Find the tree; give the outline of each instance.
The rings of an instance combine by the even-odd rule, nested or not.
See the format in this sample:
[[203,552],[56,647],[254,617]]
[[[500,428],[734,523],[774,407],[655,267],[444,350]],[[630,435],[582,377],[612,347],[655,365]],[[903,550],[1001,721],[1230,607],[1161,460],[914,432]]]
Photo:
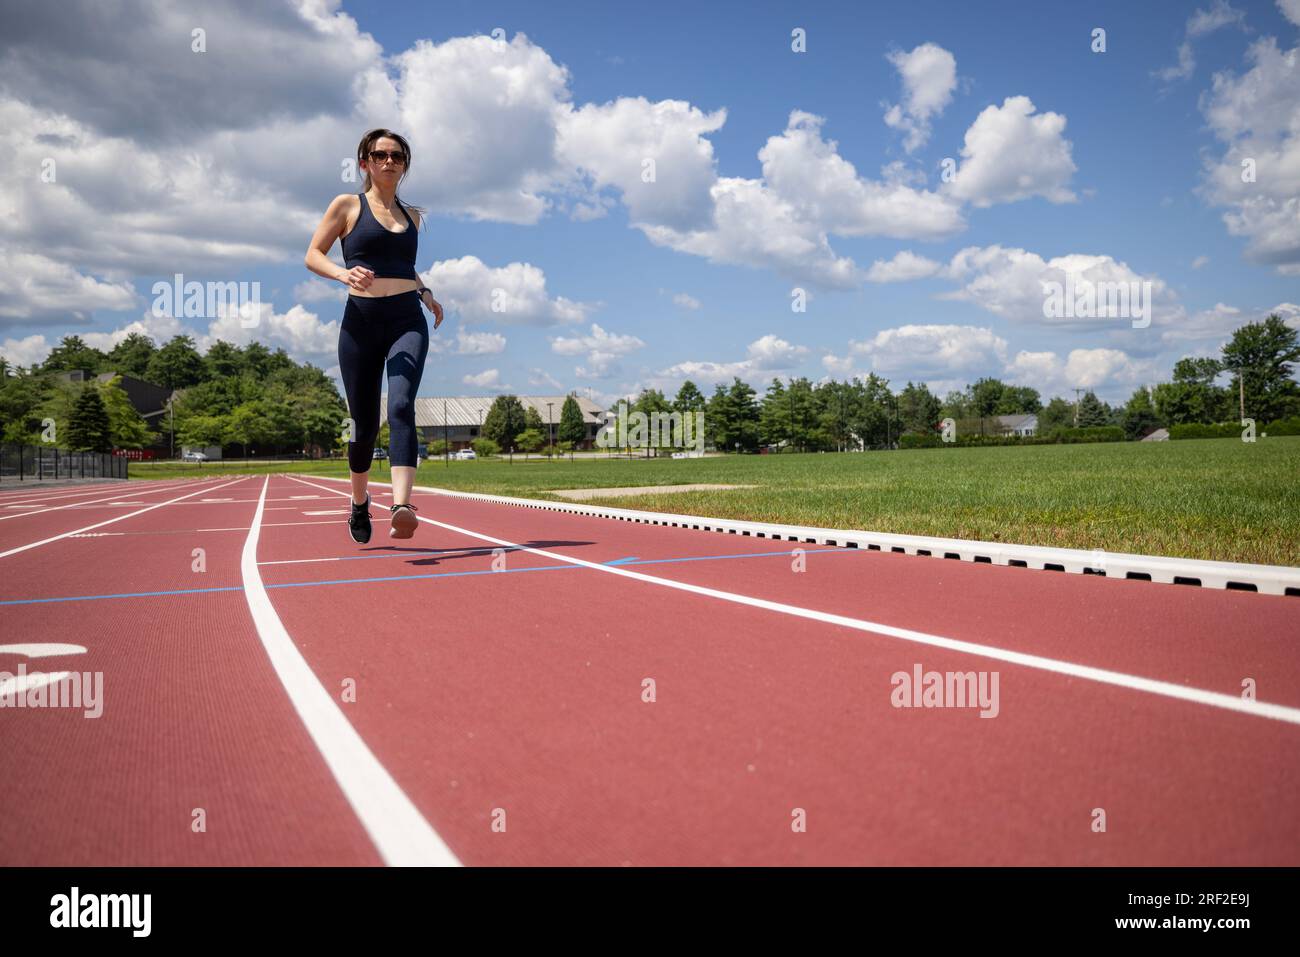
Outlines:
[[914,385],[910,380],[897,398],[900,422],[903,431],[920,434],[930,434],[934,432],[941,418],[941,401],[931,393],[924,383]]
[[1038,413],[1042,409],[1042,405],[1038,391],[1028,386],[1004,386],[1002,395],[995,413],[1001,415],[1032,414]]
[[1087,391],[1078,405],[1078,427],[1085,427],[1103,426],[1109,424],[1111,417],[1109,408],[1097,398],[1093,391]]
[[203,361],[205,379],[218,379],[239,377],[244,367],[244,358],[239,348],[223,340],[216,340],[209,349]]
[[760,409],[760,442],[765,445],[793,445],[793,425],[790,407],[786,401],[786,389],[780,377],[774,377],[766,391]]
[[980,378],[971,388],[972,412],[981,419],[981,434],[984,435],[984,420],[996,413],[1006,388],[1000,380],[989,378]]
[[1073,425],[1074,417],[1074,410],[1072,405],[1061,397],[1053,397],[1038,415],[1038,434],[1043,435],[1060,428],[1068,428]]
[[565,399],[561,412],[558,433],[558,440],[562,442],[569,442],[571,448],[584,442],[587,438],[587,426],[581,408],[574,395],[570,394]]
[[730,425],[731,429],[727,436],[729,447],[733,448],[737,443],[743,450],[756,451],[759,440],[759,407],[754,389],[737,377],[733,377],[733,384],[727,391],[727,401],[731,417]]
[[151,338],[140,333],[132,332],[108,353],[108,364],[112,371],[142,379],[147,381],[147,372],[149,362],[156,351],[155,345]]
[[684,412],[692,412],[702,410],[706,407],[706,401],[704,396],[696,385],[690,380],[685,380],[680,387],[673,403],[674,410]]
[[202,360],[195,348],[192,338],[187,335],[176,335],[150,358],[147,370],[147,380],[170,389],[179,389],[198,384],[202,380],[203,366]]
[[517,446],[516,438],[520,432],[524,431],[526,417],[523,405],[515,395],[500,395],[495,399],[483,422],[482,435],[494,441],[502,449],[511,449]]
[[1300,333],[1286,325],[1278,314],[1271,314],[1263,322],[1249,323],[1235,331],[1230,341],[1223,348],[1223,369],[1235,370],[1230,391],[1237,398],[1244,379],[1245,416],[1266,422],[1300,413],[1300,387],[1292,378],[1292,363],[1300,360]]
[[92,376],[100,373],[107,361],[105,354],[99,350],[87,346],[79,336],[71,335],[63,338],[41,365],[41,372],[61,372],[81,370]]
[[111,425],[109,415],[98,389],[88,385],[80,393],[71,414],[67,431],[67,446],[75,451],[112,452]]
[[127,395],[120,386],[121,376],[114,376],[110,381],[96,384],[109,418],[111,444],[117,448],[142,448],[151,440],[152,434],[147,424],[131,403]]
[[1133,394],[1126,405],[1121,417],[1121,424],[1128,440],[1136,440],[1146,436],[1162,425],[1155,408],[1150,391],[1144,387],[1140,387]]
[[500,454],[500,448],[495,441],[481,437],[472,441],[471,445],[477,457],[482,458],[488,458]]
[[536,452],[542,448],[546,441],[545,435],[540,429],[528,428],[519,433],[515,441],[516,447],[524,451],[527,459],[527,453]]

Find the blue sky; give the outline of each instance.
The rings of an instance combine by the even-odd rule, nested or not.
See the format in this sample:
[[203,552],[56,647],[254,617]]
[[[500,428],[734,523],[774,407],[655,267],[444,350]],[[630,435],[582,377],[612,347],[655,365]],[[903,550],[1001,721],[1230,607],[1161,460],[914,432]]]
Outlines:
[[[26,364],[71,332],[105,349],[129,330],[268,342],[331,371],[342,301],[300,265],[312,225],[334,194],[357,189],[334,175],[367,125],[392,125],[410,138],[415,163],[402,195],[431,209],[416,265],[449,311],[427,363],[421,395],[582,390],[603,401],[652,385],[670,392],[687,376],[707,390],[737,373],[761,390],[772,376],[845,377],[875,371],[894,382],[927,381],[940,393],[989,374],[1059,395],[1082,385],[1115,402],[1167,375],[1178,356],[1214,354],[1235,326],[1275,311],[1300,325],[1300,84],[1295,1],[1179,3],[773,3],[368,3],[259,5],[232,0],[165,16],[145,6],[75,42],[53,17],[4,42],[0,78],[11,163],[34,165],[48,154],[60,161],[59,183],[6,187],[10,222],[0,234],[0,354]],[[1156,288],[1155,322],[1137,330],[1124,318],[1063,325],[1041,315],[1041,285],[1057,260],[1103,279],[1152,279]],[[198,281],[260,280],[266,313],[251,334],[217,317],[151,316],[151,285],[176,273]],[[627,179],[647,153],[657,157],[659,181],[644,189]],[[879,281],[900,252],[922,264],[907,281]],[[507,317],[483,307],[489,290],[505,288],[516,298]],[[204,56],[176,54],[194,26],[207,30]],[[65,78],[44,78],[36,59],[70,64]],[[1241,157],[1258,157],[1258,181],[1239,183]],[[795,286],[811,295],[806,313],[790,311]],[[792,29],[806,29],[807,52],[791,52]],[[737,217],[725,228],[713,221],[715,202]],[[945,157],[958,164],[955,185],[940,179]],[[1106,30],[1106,52],[1091,50],[1096,27]],[[133,75],[106,95],[103,77]],[[776,140],[770,166],[758,154]]]

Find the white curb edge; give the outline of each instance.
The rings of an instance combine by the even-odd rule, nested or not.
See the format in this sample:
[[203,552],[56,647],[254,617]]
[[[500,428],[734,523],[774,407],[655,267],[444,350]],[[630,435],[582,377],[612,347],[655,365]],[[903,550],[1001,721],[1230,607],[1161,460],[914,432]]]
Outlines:
[[[1097,575],[1120,580],[1132,579],[1300,597],[1300,568],[1070,549],[855,530],[832,529],[704,517],[476,493],[416,485],[418,491],[487,502],[641,523],[811,544],[821,544],[993,564]],[[344,483],[348,479],[319,476]]]

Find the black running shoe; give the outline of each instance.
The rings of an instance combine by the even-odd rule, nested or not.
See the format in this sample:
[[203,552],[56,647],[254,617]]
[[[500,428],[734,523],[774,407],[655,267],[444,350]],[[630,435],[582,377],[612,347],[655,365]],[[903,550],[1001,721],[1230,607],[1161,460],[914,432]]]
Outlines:
[[414,505],[406,504],[390,506],[391,518],[390,536],[395,539],[410,539],[418,525],[418,519],[413,512],[418,511]]
[[365,544],[369,542],[372,532],[372,527],[368,508],[372,501],[368,492],[364,503],[360,505],[352,504],[350,517],[348,522],[352,539],[359,544]]

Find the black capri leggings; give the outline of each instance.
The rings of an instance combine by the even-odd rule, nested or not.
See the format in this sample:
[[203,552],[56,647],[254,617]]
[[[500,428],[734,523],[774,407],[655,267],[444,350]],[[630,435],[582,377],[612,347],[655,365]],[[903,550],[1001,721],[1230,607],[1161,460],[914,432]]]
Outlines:
[[415,402],[429,345],[428,325],[417,291],[375,298],[349,296],[342,321],[338,350],[341,374],[356,438],[347,446],[350,471],[360,473],[370,470],[380,426],[379,406],[385,370],[388,378],[388,418],[390,429],[390,463],[394,466],[416,466],[418,440],[415,425]]

